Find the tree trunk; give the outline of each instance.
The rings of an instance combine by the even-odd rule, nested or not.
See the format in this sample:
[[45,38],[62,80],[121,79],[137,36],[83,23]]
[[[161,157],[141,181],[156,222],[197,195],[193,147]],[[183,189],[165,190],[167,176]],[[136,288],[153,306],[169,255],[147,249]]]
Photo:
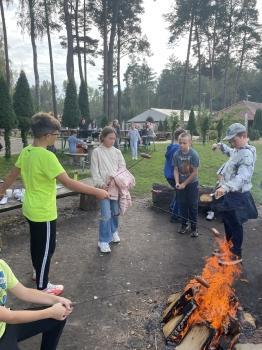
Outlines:
[[243,43],[241,53],[239,67],[237,71],[237,73],[235,87],[234,102],[237,102],[237,95],[239,84],[240,79],[242,71],[244,59],[244,57],[246,53],[246,47],[247,35],[247,31],[245,31],[244,34]]
[[33,0],[29,0],[28,5],[29,3],[30,23],[30,34],[32,47],[33,53],[33,64],[34,68],[35,84],[36,105],[37,112],[39,110],[40,106],[40,84],[39,79],[38,66],[37,49],[36,44],[35,21],[34,4]]
[[201,47],[199,33],[198,29],[198,25],[196,23],[195,28],[196,38],[197,46],[198,64],[198,94],[199,112],[201,108]]
[[103,58],[104,62],[103,69],[103,110],[105,118],[108,120],[108,41],[107,37],[108,33],[107,20],[107,12],[108,14],[107,7],[107,0],[103,0]]
[[27,136],[27,131],[25,129],[21,129],[21,137],[23,145],[23,148],[27,147],[28,143]]
[[[210,113],[214,112],[213,111],[213,98],[214,80],[214,70],[215,52],[216,46],[217,20],[217,7],[215,13],[215,18],[213,34],[212,39],[213,43],[212,48],[211,63],[210,61],[211,67],[211,72],[210,91],[210,104],[209,109],[210,107]],[[217,1],[216,4],[217,6]]]
[[84,0],[84,75],[86,86],[87,84],[87,62],[86,45],[86,34],[87,30],[86,25],[86,0]]
[[84,80],[83,70],[82,67],[82,61],[80,47],[79,35],[78,26],[78,16],[79,0],[76,0],[75,7],[75,27],[76,35],[77,53],[78,57],[79,73],[80,78],[81,82]]
[[121,52],[121,35],[119,25],[118,27],[118,33],[117,38],[118,36],[117,49],[117,76],[118,94],[118,100],[117,98],[118,104],[118,119],[120,123],[122,118],[121,115],[122,95],[121,86],[121,56],[120,58]]
[[5,151],[5,158],[8,159],[11,157],[11,144],[10,140],[11,130],[9,129],[5,129],[4,132]]
[[74,81],[74,69],[73,50],[73,41],[72,26],[71,19],[68,6],[68,0],[64,0],[63,4],[64,10],[65,20],[67,35],[67,59],[66,64],[67,74],[68,80],[70,80]]
[[8,47],[7,32],[5,18],[3,3],[3,0],[0,0],[1,14],[2,26],[3,30],[4,44],[5,60],[6,78],[6,79],[9,91],[10,89],[10,82],[11,80],[10,73],[9,56]]
[[187,55],[184,72],[183,85],[182,91],[181,108],[181,121],[183,125],[184,123],[184,116],[185,100],[186,84],[188,72],[190,55],[191,46],[192,40],[192,36],[194,20],[194,10],[192,7],[191,19],[189,36],[188,41]]
[[56,93],[56,89],[54,75],[53,55],[52,51],[52,47],[50,31],[49,14],[47,2],[47,0],[44,0],[45,12],[46,27],[48,40],[49,53],[50,65],[51,84],[52,86],[52,96],[53,110],[55,118],[57,118],[57,106]]
[[115,0],[113,8],[113,12],[112,19],[110,37],[108,55],[108,116],[109,120],[113,120],[114,116],[114,93],[113,74],[113,69],[114,61],[113,57],[114,55],[114,46],[116,34],[116,29],[118,16],[120,0]]
[[230,58],[231,39],[232,33],[233,17],[232,19],[233,13],[233,0],[230,0],[230,5],[229,22],[228,26],[227,45],[226,53],[225,66],[224,78],[223,89],[223,107],[225,108],[227,105],[227,86],[228,74]]

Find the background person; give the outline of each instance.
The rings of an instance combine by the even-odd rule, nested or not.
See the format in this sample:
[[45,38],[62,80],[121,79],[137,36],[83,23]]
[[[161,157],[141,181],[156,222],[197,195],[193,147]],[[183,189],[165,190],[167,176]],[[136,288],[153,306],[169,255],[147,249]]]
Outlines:
[[130,130],[128,131],[128,135],[130,143],[131,153],[133,161],[138,159],[138,143],[141,142],[141,138],[139,132],[134,123],[132,123],[131,126]]

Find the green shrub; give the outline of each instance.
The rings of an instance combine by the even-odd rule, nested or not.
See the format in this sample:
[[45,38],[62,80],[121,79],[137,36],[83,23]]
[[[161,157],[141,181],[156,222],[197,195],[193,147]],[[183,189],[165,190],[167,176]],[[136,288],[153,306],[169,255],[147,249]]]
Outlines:
[[260,134],[259,130],[251,128],[249,130],[249,137],[251,141],[259,140],[260,136]]

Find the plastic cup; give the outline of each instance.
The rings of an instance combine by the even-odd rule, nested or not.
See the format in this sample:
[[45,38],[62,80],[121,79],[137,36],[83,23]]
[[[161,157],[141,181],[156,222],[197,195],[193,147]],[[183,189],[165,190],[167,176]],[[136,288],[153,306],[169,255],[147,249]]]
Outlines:
[[11,189],[7,189],[6,191],[6,195],[8,198],[12,198],[13,192],[13,190]]

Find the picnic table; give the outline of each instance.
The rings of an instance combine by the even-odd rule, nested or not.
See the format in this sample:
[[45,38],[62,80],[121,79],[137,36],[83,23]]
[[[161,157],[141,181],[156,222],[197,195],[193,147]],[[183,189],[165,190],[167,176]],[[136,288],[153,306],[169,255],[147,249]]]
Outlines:
[[[80,194],[80,204],[80,208],[84,210],[93,210],[97,208],[96,202],[97,202],[95,197],[83,194]],[[0,205],[0,214],[4,212],[11,211],[11,210],[18,209],[22,207],[22,202],[12,198],[13,199],[9,199],[7,203],[3,205]],[[66,188],[63,185],[59,184],[57,186],[57,196],[56,194],[57,199],[66,197],[71,196],[78,195],[79,193],[76,192]],[[86,178],[79,181],[81,182],[88,185],[93,185],[92,179],[90,178]]]
[[100,145],[99,144],[98,142],[92,142],[88,143],[88,141],[85,145],[85,149],[87,150],[87,153],[72,153],[68,152],[64,153],[66,156],[70,157],[73,161],[78,160],[79,160],[80,164],[82,159],[82,165],[81,163],[83,170],[85,167],[85,165],[91,164],[91,160],[93,149]]

